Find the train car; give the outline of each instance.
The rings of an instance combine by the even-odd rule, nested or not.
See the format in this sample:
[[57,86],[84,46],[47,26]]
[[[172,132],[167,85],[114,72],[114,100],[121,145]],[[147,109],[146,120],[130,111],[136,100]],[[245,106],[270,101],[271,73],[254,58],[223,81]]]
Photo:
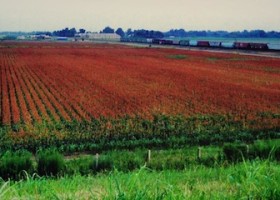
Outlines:
[[212,47],[217,48],[221,47],[221,42],[211,41],[209,43],[211,48]]
[[221,48],[232,49],[234,48],[234,42],[221,42]]
[[200,47],[210,47],[210,45],[209,41],[197,41],[197,46]]
[[138,38],[137,42],[140,43],[148,43],[147,38]]
[[234,42],[234,48],[239,49],[251,49],[250,43],[246,42]]
[[153,43],[156,44],[162,44],[163,42],[163,40],[161,39],[153,39]]
[[152,41],[153,44],[166,45],[173,45],[173,41],[172,40],[160,39],[153,39],[153,43]]
[[153,39],[149,38],[147,38],[147,43],[151,44],[152,43]]
[[173,45],[179,45],[180,44],[180,40],[178,40],[174,39],[173,41],[172,39]]
[[161,39],[156,39],[156,38],[152,40],[152,43],[155,44],[162,44],[163,40]]
[[190,41],[188,40],[180,40],[179,43],[180,46],[189,46],[190,45]]
[[197,43],[199,43],[195,40],[190,40],[189,43],[190,46],[197,46]]
[[268,49],[271,50],[276,51],[280,51],[280,44],[268,44]]
[[250,43],[250,48],[253,50],[268,50],[268,46],[267,43]]
[[164,39],[163,44],[168,45],[173,45],[173,41],[171,40],[165,40]]

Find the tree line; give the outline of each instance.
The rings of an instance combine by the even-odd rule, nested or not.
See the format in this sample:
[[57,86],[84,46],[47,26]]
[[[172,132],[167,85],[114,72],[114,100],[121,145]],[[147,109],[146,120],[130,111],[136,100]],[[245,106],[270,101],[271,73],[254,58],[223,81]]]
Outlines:
[[[254,30],[233,31],[233,32],[225,31],[219,30],[221,31],[213,31],[207,30],[195,31],[193,30],[187,31],[183,29],[172,29],[166,32],[157,31],[153,30],[149,30],[143,29],[133,30],[130,28],[125,31],[121,28],[114,29],[107,25],[100,33],[115,33],[119,35],[123,38],[125,37],[148,38],[152,38],[175,37],[211,37],[246,38],[280,38],[280,32],[274,31]],[[66,28],[58,31],[54,31],[52,35],[56,36],[73,37],[77,33],[85,33],[86,31],[85,29],[81,29],[77,32],[75,28],[68,29],[70,28]]]
[[[108,26],[106,26],[102,31],[101,29],[100,33],[115,33],[119,35],[123,38],[124,37],[131,37],[150,38],[160,38],[164,37],[164,34],[162,32],[158,31],[141,29],[139,30],[135,30],[129,29],[126,31],[125,31],[121,28],[117,28],[116,30]],[[79,31],[78,31],[74,28],[68,29],[70,28],[63,28],[65,29],[55,31],[51,34],[54,36],[65,37],[73,37],[78,33],[84,33],[87,31],[84,29],[79,29]]]
[[[109,27],[111,26],[107,26],[99,33],[115,33],[119,35],[123,38],[152,38],[175,37],[212,37],[235,38],[280,38],[280,32],[275,31],[253,30],[234,31],[232,32],[220,30],[221,31],[199,30],[201,31],[191,30],[188,31],[183,29],[172,29],[166,32],[164,32],[153,30],[149,30],[143,29],[133,30],[130,28],[125,31],[120,27],[116,29]],[[85,33],[88,31],[83,28],[78,29],[74,28],[68,28],[68,27],[60,30],[56,30],[52,32],[48,31],[49,32],[33,32],[29,33],[19,32],[0,32],[0,35],[4,35],[9,39],[16,39],[17,36],[30,34],[37,35],[42,35],[42,34],[51,36],[64,37],[73,37],[79,33]],[[0,38],[3,39],[5,38]]]
[[169,31],[164,33],[165,37],[171,37],[169,36],[178,37],[219,37],[238,38],[279,38],[280,36],[280,32],[274,31],[269,31],[267,32],[263,30],[255,30],[247,31],[249,30],[237,31],[230,32],[226,31],[212,31],[208,30],[196,31],[187,31],[183,29],[172,29]]

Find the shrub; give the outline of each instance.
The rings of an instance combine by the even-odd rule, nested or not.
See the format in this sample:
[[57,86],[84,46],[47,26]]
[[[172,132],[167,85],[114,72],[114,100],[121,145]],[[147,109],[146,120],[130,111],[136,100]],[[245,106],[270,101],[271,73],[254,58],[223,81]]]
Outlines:
[[68,175],[72,175],[76,174],[85,175],[91,174],[93,172],[92,169],[94,158],[91,156],[86,156],[88,157],[77,158],[70,160],[66,162],[66,169],[65,173]]
[[205,157],[207,158],[202,158],[197,161],[199,165],[200,164],[203,165],[207,167],[213,167],[218,163],[218,159],[220,158],[210,157]]
[[138,169],[145,164],[144,157],[145,157],[143,152],[135,151],[136,152],[124,151],[120,154],[121,153],[117,152],[114,154],[114,151],[111,155],[111,159],[113,159],[114,167],[120,171],[131,171],[137,169]]
[[37,171],[38,169],[38,174],[42,176],[57,176],[63,173],[65,168],[65,164],[64,161],[63,156],[56,151],[54,150],[46,150],[38,153],[38,166]]
[[225,156],[225,157],[228,161],[237,162],[242,161],[240,160],[248,158],[248,146],[244,144],[225,144],[223,148],[223,152]]
[[261,159],[269,159],[267,158],[279,160],[280,147],[279,140],[274,140],[276,141],[258,141],[253,144],[250,148],[250,153],[251,157],[257,158],[255,157],[257,157]]
[[23,178],[23,176],[22,172],[25,171],[29,174],[33,173],[34,169],[32,159],[32,155],[30,152],[24,151],[18,151],[14,153],[9,151],[8,151],[1,156],[0,163],[0,177],[1,177],[5,180],[9,179],[13,179],[17,180],[21,178]]

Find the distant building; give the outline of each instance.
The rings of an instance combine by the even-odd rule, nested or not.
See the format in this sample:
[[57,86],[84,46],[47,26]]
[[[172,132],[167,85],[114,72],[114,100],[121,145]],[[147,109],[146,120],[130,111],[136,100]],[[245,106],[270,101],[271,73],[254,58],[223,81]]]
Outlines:
[[56,37],[56,40],[59,41],[68,41],[70,39],[67,37]]
[[80,40],[84,41],[82,40],[93,40],[110,41],[120,41],[121,37],[118,34],[114,33],[93,33],[87,32],[89,33],[83,33],[75,34],[75,39],[76,41]]
[[42,34],[38,34],[36,35],[31,35],[29,36],[31,40],[48,40],[52,38],[48,35]]
[[114,33],[90,33],[89,35],[88,33],[88,37],[89,39],[104,40],[113,40],[120,41],[120,37],[121,38],[118,34]]
[[19,36],[18,35],[17,40],[25,40],[27,38],[24,36]]

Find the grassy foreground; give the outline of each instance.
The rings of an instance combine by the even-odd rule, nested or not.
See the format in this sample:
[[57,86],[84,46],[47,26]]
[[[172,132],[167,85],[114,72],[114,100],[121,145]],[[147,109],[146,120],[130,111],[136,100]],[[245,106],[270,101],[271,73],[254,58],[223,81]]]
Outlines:
[[177,199],[273,199],[280,199],[280,189],[279,185],[280,179],[280,168],[279,163],[268,161],[262,161],[256,160],[251,162],[246,162],[226,167],[209,168],[198,165],[182,171],[173,171],[165,170],[161,172],[156,171],[152,171],[144,167],[139,170],[127,173],[115,171],[108,174],[102,174],[94,176],[84,176],[76,175],[72,177],[63,177],[58,179],[36,178],[28,177],[26,181],[12,182],[0,182],[0,199],[4,200],[9,199]]

